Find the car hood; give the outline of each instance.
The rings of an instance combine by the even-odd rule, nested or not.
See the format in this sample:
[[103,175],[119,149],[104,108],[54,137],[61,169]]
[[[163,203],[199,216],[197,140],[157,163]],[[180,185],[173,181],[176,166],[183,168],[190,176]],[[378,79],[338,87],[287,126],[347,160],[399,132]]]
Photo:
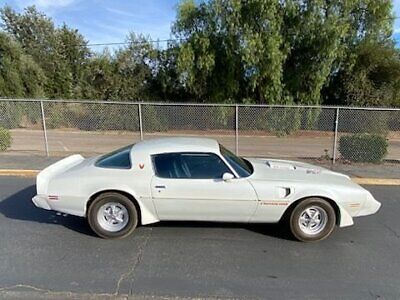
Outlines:
[[256,180],[302,181],[324,182],[325,183],[334,181],[335,182],[350,182],[350,177],[344,174],[334,172],[325,168],[306,163],[286,160],[268,159],[246,158],[253,165],[254,171],[249,179]]

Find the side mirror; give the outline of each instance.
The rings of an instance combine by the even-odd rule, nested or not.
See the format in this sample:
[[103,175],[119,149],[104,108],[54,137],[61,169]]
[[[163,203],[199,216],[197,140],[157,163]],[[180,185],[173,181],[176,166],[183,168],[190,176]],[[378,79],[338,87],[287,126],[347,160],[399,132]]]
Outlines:
[[225,173],[224,173],[222,177],[223,181],[227,182],[230,181],[235,178],[233,174],[227,172]]

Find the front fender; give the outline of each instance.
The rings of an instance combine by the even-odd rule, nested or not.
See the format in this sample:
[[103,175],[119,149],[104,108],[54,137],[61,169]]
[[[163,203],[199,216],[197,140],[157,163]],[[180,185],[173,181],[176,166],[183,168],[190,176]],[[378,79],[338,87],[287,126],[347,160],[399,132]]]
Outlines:
[[335,194],[329,191],[321,190],[305,190],[296,195],[297,200],[293,202],[297,202],[302,199],[314,197],[329,199],[335,203],[339,211],[339,213],[337,216],[337,225],[340,227],[345,227],[353,225],[354,223],[353,219],[349,212],[345,209],[343,205],[341,205],[339,200]]
[[339,209],[339,219],[337,223],[338,226],[341,227],[345,227],[350,226],[354,224],[353,218],[351,216],[343,207],[343,206],[335,202]]

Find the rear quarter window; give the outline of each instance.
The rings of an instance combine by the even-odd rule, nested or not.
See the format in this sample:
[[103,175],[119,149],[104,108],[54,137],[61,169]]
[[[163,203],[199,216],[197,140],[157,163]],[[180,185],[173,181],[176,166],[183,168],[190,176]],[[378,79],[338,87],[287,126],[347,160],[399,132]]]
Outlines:
[[116,150],[110,153],[106,154],[102,156],[96,161],[95,166],[98,167],[105,168],[126,169],[130,169],[132,165],[131,164],[130,152],[133,145],[130,145]]

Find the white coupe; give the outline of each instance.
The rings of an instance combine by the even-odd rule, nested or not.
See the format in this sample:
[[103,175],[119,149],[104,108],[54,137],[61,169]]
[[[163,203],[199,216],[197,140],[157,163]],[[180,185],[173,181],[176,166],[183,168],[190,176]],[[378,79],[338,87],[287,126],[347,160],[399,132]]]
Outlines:
[[104,238],[122,238],[132,233],[139,223],[143,225],[165,220],[179,220],[256,223],[276,223],[280,221],[286,221],[295,238],[302,241],[316,241],[328,237],[336,226],[343,227],[353,225],[353,217],[363,216],[376,213],[381,205],[368,191],[351,181],[348,176],[305,163],[271,159],[255,159],[238,157],[212,139],[198,138],[164,138],[143,141],[120,149],[105,155],[86,159],[79,155],[73,155],[59,161],[40,172],[37,177],[37,194],[32,200],[37,207],[87,218],[91,227],[96,234]]

